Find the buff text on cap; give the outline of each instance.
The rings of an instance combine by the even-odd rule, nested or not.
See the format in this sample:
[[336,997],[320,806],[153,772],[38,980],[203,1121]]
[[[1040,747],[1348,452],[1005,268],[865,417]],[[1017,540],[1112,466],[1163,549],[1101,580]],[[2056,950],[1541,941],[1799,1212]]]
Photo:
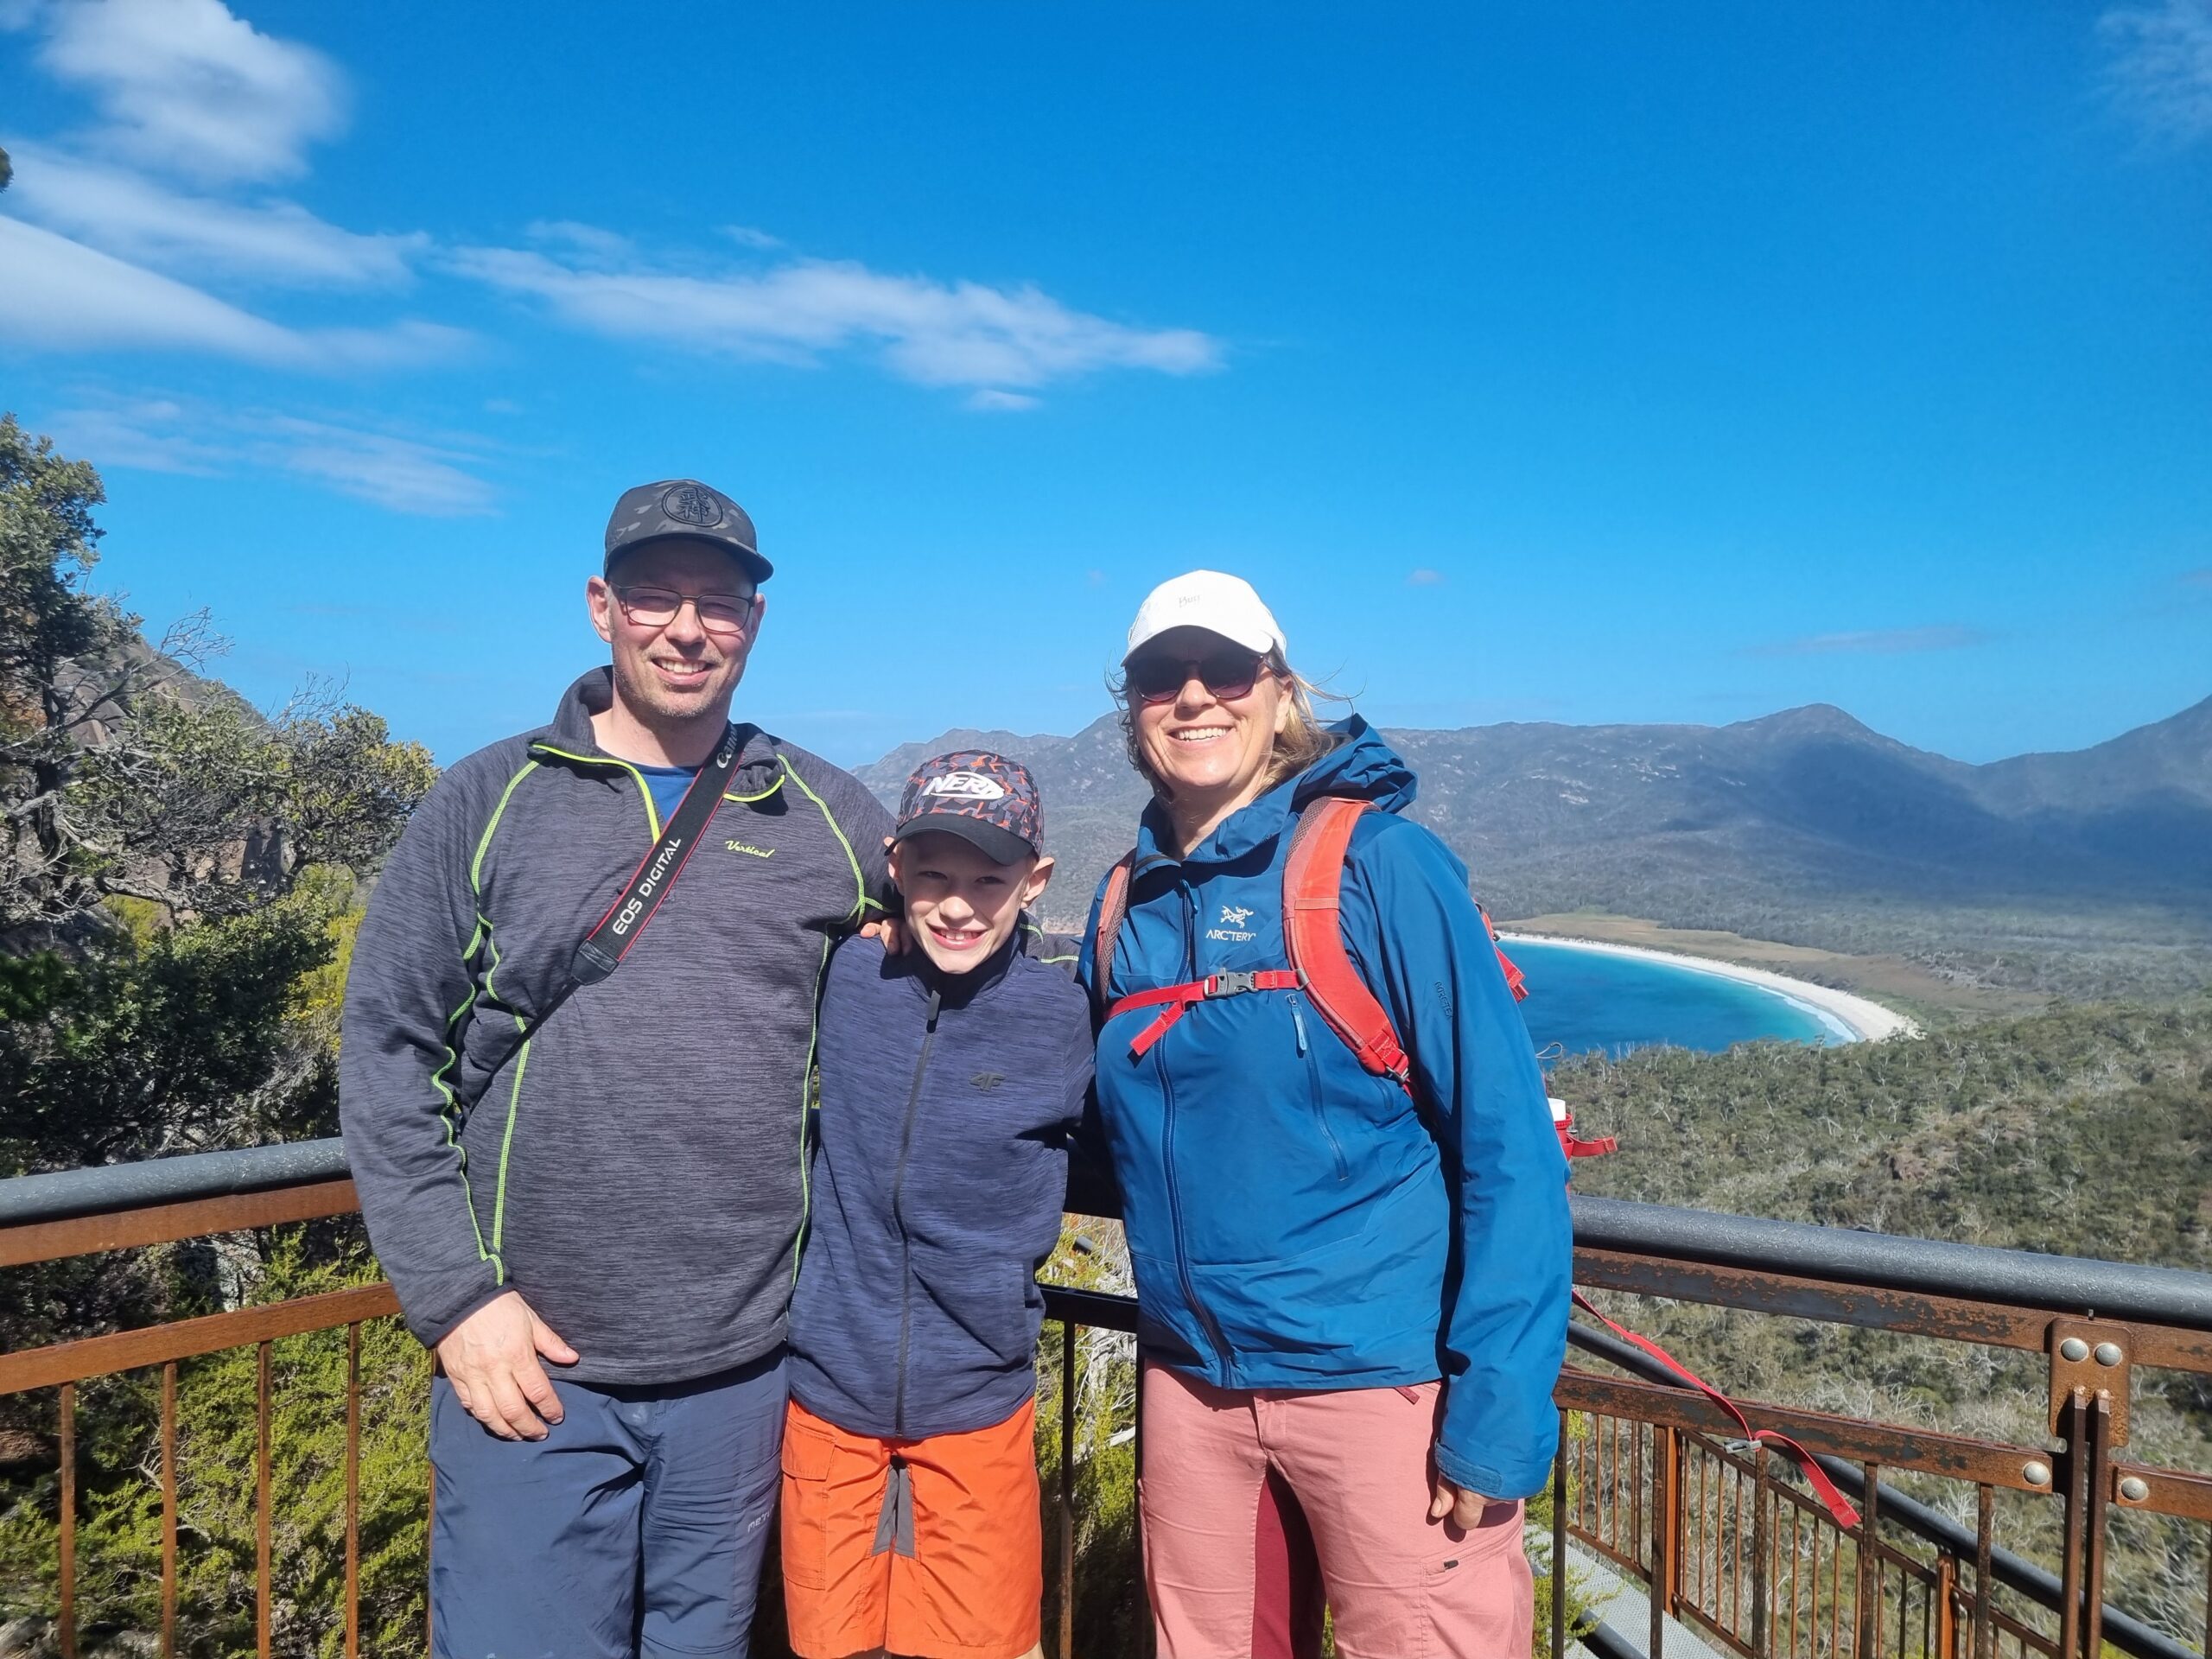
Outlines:
[[743,509],[727,495],[696,480],[677,479],[642,485],[626,491],[620,498],[606,528],[604,571],[610,575],[619,557],[643,547],[678,539],[704,542],[728,552],[757,585],[773,574],[773,565],[759,553],[754,524]]
[[997,864],[1012,864],[1042,853],[1041,799],[1032,773],[1020,762],[988,751],[956,751],[925,760],[906,780],[897,818],[893,838],[901,841],[922,833],[941,831],[964,838]]
[[1158,585],[1141,603],[1128,633],[1124,664],[1153,639],[1174,628],[1194,627],[1209,631],[1257,653],[1276,652],[1287,660],[1287,641],[1272,613],[1249,582],[1232,575],[1203,569],[1188,572]]

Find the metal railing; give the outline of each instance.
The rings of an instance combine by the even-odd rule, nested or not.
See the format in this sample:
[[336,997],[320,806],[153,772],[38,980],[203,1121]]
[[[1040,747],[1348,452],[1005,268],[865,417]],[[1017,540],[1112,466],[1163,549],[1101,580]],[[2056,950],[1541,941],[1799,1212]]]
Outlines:
[[[1755,1425],[1786,1433],[1817,1456],[1860,1505],[1847,1526],[1802,1488],[1790,1463],[1629,1344],[1578,1323],[1574,1347],[1611,1370],[1571,1363],[1556,1386],[1565,1432],[1554,1480],[1553,1562],[1586,1558],[1642,1587],[1648,1618],[1641,1631],[1607,1624],[1582,1634],[1586,1646],[1615,1659],[1640,1637],[1655,1656],[1680,1630],[1747,1659],[2084,1659],[2109,1647],[2142,1659],[2183,1659],[2197,1649],[2107,1601],[2113,1518],[2164,1516],[2200,1544],[2212,1520],[2212,1477],[2127,1460],[2139,1367],[2212,1375],[2212,1276],[1577,1198],[1576,1281],[1583,1287],[2037,1356],[2048,1374],[2046,1436],[2017,1444],[1783,1405],[1745,1404]],[[147,1424],[137,1466],[158,1508],[159,1651],[181,1652],[180,1368],[250,1353],[253,1411],[231,1444],[251,1447],[252,1650],[266,1655],[295,1646],[274,1619],[282,1520],[274,1478],[280,1343],[342,1332],[342,1496],[337,1501],[343,1652],[363,1652],[363,1445],[369,1430],[363,1345],[397,1313],[390,1287],[375,1282],[0,1355],[0,1396],[52,1395],[55,1647],[76,1655],[84,1390],[130,1385]],[[0,1180],[0,1268],[349,1215],[357,1203],[336,1141]],[[1077,1332],[1135,1331],[1135,1306],[1125,1299],[1050,1287],[1046,1315],[1059,1326],[1053,1556],[1058,1653],[1076,1652]],[[1559,1654],[1569,1631],[1570,1572],[1555,1572],[1546,1619]],[[2023,1548],[1999,1545],[2000,1518]]]

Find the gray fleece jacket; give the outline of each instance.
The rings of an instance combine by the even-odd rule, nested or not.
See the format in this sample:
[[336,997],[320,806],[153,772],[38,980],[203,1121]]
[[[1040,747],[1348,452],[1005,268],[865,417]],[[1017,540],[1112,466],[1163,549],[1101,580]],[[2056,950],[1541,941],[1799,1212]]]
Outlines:
[[567,1374],[593,1383],[666,1383],[702,1376],[762,1355],[781,1342],[805,1205],[804,1127],[819,985],[833,943],[891,898],[882,847],[891,820],[858,780],[814,755],[748,728],[734,783],[678,881],[613,977],[573,995],[518,1047],[518,1031],[559,991],[575,947],[607,911],[658,834],[660,823],[644,778],[594,744],[589,715],[609,704],[612,672],[601,667],[570,687],[551,726],[482,749],[448,769],[414,815],[374,890],[353,953],[344,1009],[340,1103],[343,1133],[372,1240],[416,1337],[431,1344],[503,1289],[516,1288],[582,1357]]

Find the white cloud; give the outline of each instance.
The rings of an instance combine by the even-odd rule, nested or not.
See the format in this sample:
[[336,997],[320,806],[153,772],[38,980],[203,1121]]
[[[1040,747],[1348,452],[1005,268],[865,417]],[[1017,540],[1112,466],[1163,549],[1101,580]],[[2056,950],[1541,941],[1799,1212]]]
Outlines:
[[1013,412],[1030,410],[1040,406],[1041,399],[1031,395],[1010,392],[994,388],[981,388],[971,393],[964,402],[970,410],[990,412]]
[[160,267],[307,285],[350,287],[397,284],[410,280],[409,257],[427,249],[428,237],[362,235],[328,224],[291,201],[272,200],[250,205],[172,192],[138,174],[32,143],[11,149],[16,176],[6,200],[16,212],[117,256]]
[[267,363],[296,362],[301,354],[300,341],[291,332],[200,291],[22,221],[0,216],[0,287],[8,302],[0,307],[0,334],[37,349],[53,351],[143,347],[194,350]]
[[280,367],[315,371],[397,367],[446,360],[472,346],[474,338],[463,330],[411,319],[375,328],[295,329],[270,321],[193,287],[24,221],[0,215],[0,337],[45,352],[148,349],[204,353]]
[[429,517],[478,516],[494,510],[493,486],[471,469],[485,459],[463,439],[432,441],[319,419],[257,410],[233,412],[182,405],[171,400],[140,399],[63,410],[43,422],[65,448],[101,467],[122,467],[202,476],[271,472],[287,474],[398,513]]
[[2119,105],[2154,132],[2176,142],[2189,143],[2212,136],[2212,0],[2163,0],[2163,3],[2116,7],[2099,19],[2099,31],[2114,52],[2107,73],[2107,87]]
[[86,91],[104,118],[92,142],[142,163],[210,181],[264,179],[301,173],[308,143],[338,132],[345,122],[345,87],[336,67],[312,48],[260,34],[217,0],[56,0],[41,10],[46,35],[39,61],[50,73]]
[[1222,356],[1217,341],[1193,329],[1141,329],[1071,309],[1033,287],[1007,289],[978,283],[881,274],[853,262],[794,261],[767,270],[699,276],[650,269],[589,270],[528,251],[486,247],[459,250],[453,268],[490,286],[543,301],[563,321],[593,332],[733,356],[809,365],[840,349],[871,352],[894,375],[931,386],[1027,387],[1109,368],[1139,368],[1183,375],[1216,368]]
[[762,250],[782,249],[785,245],[783,239],[757,227],[741,225],[730,225],[723,227],[723,234],[741,245]]
[[1431,568],[1416,568],[1410,572],[1406,579],[1408,585],[1420,587],[1432,587],[1443,585],[1446,579],[1443,573]]
[[619,261],[627,258],[633,251],[634,243],[625,235],[588,224],[572,220],[537,220],[525,226],[525,234],[533,240],[566,245],[578,254],[595,260]]

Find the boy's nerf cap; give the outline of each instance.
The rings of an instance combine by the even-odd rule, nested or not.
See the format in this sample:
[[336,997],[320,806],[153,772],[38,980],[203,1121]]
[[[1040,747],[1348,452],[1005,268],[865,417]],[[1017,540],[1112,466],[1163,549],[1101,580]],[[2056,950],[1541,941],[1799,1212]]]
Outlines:
[[909,778],[902,796],[893,838],[900,841],[925,832],[944,831],[966,839],[995,862],[1006,866],[1042,853],[1041,802],[1033,775],[1021,763],[988,751],[957,751],[926,760]]

